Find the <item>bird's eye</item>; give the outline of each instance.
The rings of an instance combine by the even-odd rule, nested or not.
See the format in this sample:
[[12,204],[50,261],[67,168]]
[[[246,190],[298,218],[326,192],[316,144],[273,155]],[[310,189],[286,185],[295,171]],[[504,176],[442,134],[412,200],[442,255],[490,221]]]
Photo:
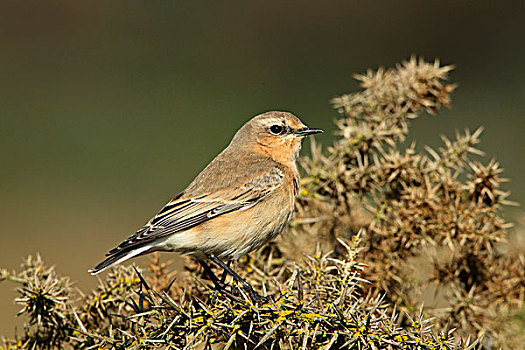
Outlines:
[[283,131],[284,130],[282,125],[279,125],[275,124],[277,125],[272,125],[269,129],[271,134],[277,135],[281,134]]

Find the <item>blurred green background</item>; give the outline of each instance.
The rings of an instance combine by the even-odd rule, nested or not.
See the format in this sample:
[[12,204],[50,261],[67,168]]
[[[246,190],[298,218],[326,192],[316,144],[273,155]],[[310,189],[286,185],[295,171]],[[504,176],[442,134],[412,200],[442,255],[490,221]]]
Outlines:
[[[525,6],[522,1],[508,2],[451,1],[313,2],[269,1],[265,2],[169,1],[1,1],[0,6],[0,158],[3,166],[0,175],[0,229],[2,240],[0,267],[17,268],[23,256],[40,252],[47,263],[55,265],[59,273],[71,276],[83,290],[94,286],[97,280],[85,271],[103,258],[105,252],[140,227],[167,201],[179,192],[229,141],[235,131],[252,116],[271,109],[293,111],[309,125],[329,131],[317,138],[321,143],[330,144],[335,114],[327,100],[338,94],[354,91],[358,88],[350,74],[383,65],[389,66],[414,54],[458,65],[451,78],[461,85],[453,95],[453,110],[442,110],[438,116],[416,119],[410,137],[420,144],[440,145],[438,133],[453,135],[455,129],[485,127],[481,148],[500,162],[512,181],[505,187],[513,192],[512,200],[525,202],[523,151],[525,147],[525,44]],[[13,305],[14,284],[0,283],[0,334],[12,336],[17,306]]]

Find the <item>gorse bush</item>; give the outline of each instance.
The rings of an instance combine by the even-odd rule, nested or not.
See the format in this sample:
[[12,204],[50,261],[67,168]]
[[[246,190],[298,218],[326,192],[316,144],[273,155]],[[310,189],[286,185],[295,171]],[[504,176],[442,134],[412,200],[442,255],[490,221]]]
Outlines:
[[[198,265],[187,258],[184,271],[174,272],[154,255],[147,270],[141,274],[131,266],[120,266],[112,270],[93,292],[74,291],[68,279],[59,276],[38,257],[29,258],[18,272],[1,271],[0,278],[19,283],[20,314],[28,317],[24,332],[13,339],[4,339],[5,348],[98,348],[249,349],[467,349],[498,346],[512,348],[523,340],[523,323],[519,322],[525,293],[525,257],[504,251],[495,245],[505,242],[509,225],[501,218],[501,206],[507,204],[508,193],[501,190],[500,169],[496,161],[480,162],[484,154],[476,148],[481,131],[458,133],[453,140],[443,138],[442,148],[418,152],[414,145],[404,145],[411,121],[423,112],[434,114],[442,106],[448,106],[454,86],[446,82],[451,67],[412,59],[393,69],[373,71],[356,77],[361,81],[362,91],[333,99],[332,104],[341,116],[336,121],[338,139],[333,146],[324,149],[313,142],[311,156],[302,158],[303,181],[294,220],[277,241],[247,256],[237,263],[236,270],[258,290],[275,300],[257,306],[234,283],[219,293],[215,292]],[[421,308],[422,299],[434,293],[441,306]]]
[[[361,262],[368,266],[366,277],[370,282],[369,291],[386,293],[386,299],[401,310],[410,312],[416,309],[429,282],[445,294],[440,308],[426,311],[436,318],[439,325],[451,324],[468,334],[485,333],[494,342],[506,342],[500,336],[501,316],[523,307],[525,292],[525,260],[523,256],[502,255],[495,245],[506,241],[506,231],[510,226],[501,216],[502,205],[513,203],[506,200],[509,193],[502,190],[499,164],[493,159],[485,163],[471,159],[473,155],[480,159],[485,154],[476,148],[482,129],[457,133],[453,141],[442,136],[443,146],[436,150],[426,146],[426,152],[417,152],[413,143],[404,149],[400,149],[400,142],[406,139],[410,120],[418,117],[423,110],[433,115],[441,105],[449,106],[449,93],[456,87],[445,82],[451,66],[440,67],[437,61],[432,65],[414,58],[395,69],[372,71],[356,76],[364,90],[357,93],[334,98],[332,104],[342,116],[336,123],[340,139],[325,152],[315,145],[311,158],[303,158],[302,163],[307,174],[298,211],[300,215],[327,219],[312,225],[301,225],[295,230],[297,236],[323,236],[333,246],[336,235],[350,237],[356,232],[357,215],[361,227],[366,227]],[[433,268],[426,276],[417,267],[425,261]],[[362,214],[362,207],[367,208],[368,216]]]
[[[446,329],[436,333],[432,331],[431,323],[418,311],[408,326],[401,327],[397,313],[389,309],[382,296],[364,295],[362,285],[368,283],[359,276],[364,268],[357,260],[359,236],[349,245],[340,241],[346,252],[338,260],[318,251],[300,267],[285,263],[276,246],[271,246],[257,253],[251,262],[246,259],[241,264],[250,272],[245,276],[264,285],[263,289],[276,299],[263,305],[254,305],[242,290],[233,287],[213,297],[214,292],[194,274],[196,265],[189,263],[187,269],[193,277],[192,285],[178,293],[176,288],[170,294],[171,286],[164,290],[145,281],[132,267],[119,266],[113,269],[96,290],[88,295],[82,295],[79,303],[60,297],[71,293],[68,283],[56,275],[53,269],[46,268],[39,257],[30,260],[23,271],[34,271],[29,276],[25,272],[15,275],[4,272],[3,276],[22,283],[21,294],[27,296],[16,301],[29,305],[40,304],[49,305],[44,309],[26,307],[21,311],[31,317],[24,335],[15,340],[5,340],[7,348],[136,348],[160,347],[165,348],[245,348],[250,349],[303,348],[328,349],[332,348],[455,349],[473,348],[477,344],[454,339],[452,330]],[[42,290],[41,281],[58,281],[50,284]],[[153,262],[155,268],[165,269],[157,262]]]

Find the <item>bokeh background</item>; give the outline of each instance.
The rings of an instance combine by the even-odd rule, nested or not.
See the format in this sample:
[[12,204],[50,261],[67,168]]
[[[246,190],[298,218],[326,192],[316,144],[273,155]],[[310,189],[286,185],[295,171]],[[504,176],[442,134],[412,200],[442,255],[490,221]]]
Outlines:
[[[507,186],[516,202],[525,202],[523,153],[525,149],[525,6],[523,2],[443,1],[314,2],[268,1],[262,2],[172,1],[1,1],[0,6],[0,228],[1,236],[0,267],[17,268],[25,255],[40,252],[46,262],[56,266],[59,273],[69,275],[82,290],[93,287],[97,281],[85,271],[100,260],[105,252],[144,224],[164,203],[179,192],[229,141],[235,130],[254,114],[273,109],[293,111],[309,125],[329,131],[317,138],[323,144],[331,143],[335,113],[327,102],[331,97],[358,89],[350,75],[380,66],[389,66],[414,54],[458,65],[451,78],[460,85],[453,95],[453,108],[415,121],[410,138],[421,144],[440,145],[439,134],[453,135],[455,129],[484,127],[482,150],[499,160],[511,181]],[[12,335],[17,307],[13,303],[15,285],[5,282],[0,285],[0,334]]]

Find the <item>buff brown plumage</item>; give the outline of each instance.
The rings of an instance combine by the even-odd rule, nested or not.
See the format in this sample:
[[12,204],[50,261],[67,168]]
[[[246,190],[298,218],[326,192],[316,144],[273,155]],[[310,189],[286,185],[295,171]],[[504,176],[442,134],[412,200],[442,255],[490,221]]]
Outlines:
[[285,112],[267,112],[253,118],[240,128],[228,146],[191,182],[189,186],[160,210],[148,223],[118,246],[108,252],[106,260],[89,270],[92,274],[96,274],[114,265],[136,256],[156,251],[173,251],[189,255],[202,262],[209,258],[216,262],[220,259],[235,260],[272,239],[282,231],[291,219],[294,206],[294,198],[299,188],[299,175],[296,168],[295,161],[300,151],[302,138],[309,135],[322,132],[322,130],[308,128],[293,114]]

